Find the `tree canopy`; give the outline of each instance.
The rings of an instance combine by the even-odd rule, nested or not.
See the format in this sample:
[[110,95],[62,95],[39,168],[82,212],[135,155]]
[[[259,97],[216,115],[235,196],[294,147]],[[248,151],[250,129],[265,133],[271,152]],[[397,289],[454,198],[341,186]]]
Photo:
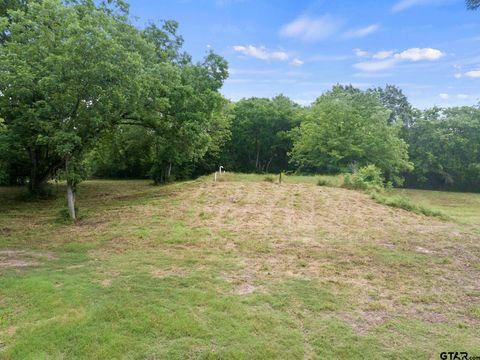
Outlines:
[[165,164],[178,164],[200,158],[208,150],[216,120],[214,116],[225,103],[218,91],[228,75],[226,60],[211,52],[201,62],[193,64],[190,56],[181,52],[183,39],[176,34],[178,25],[171,21],[164,22],[162,27],[151,25],[142,31],[128,23],[126,12],[129,6],[119,1],[94,2],[87,0],[62,2],[58,0],[25,2],[12,1],[7,7],[1,9],[0,28],[2,39],[0,62],[0,109],[6,128],[1,134],[3,144],[13,150],[3,154],[12,169],[18,164],[29,164],[22,167],[24,172],[14,176],[28,178],[30,192],[37,192],[47,180],[56,175],[62,175],[73,188],[81,179],[79,169],[84,156],[97,142],[103,133],[112,131],[119,125],[141,126],[153,130],[156,148],[154,166],[161,169],[161,176],[153,168],[152,173],[156,181],[163,180]]
[[317,99],[312,106],[304,121],[295,133],[293,147],[291,153],[291,161],[302,170],[335,173],[346,171],[352,167],[373,164],[393,176],[410,169],[411,165],[408,160],[407,145],[398,135],[398,128],[389,125],[388,121],[390,114],[389,110],[384,107],[377,95],[371,92],[359,92],[346,91],[341,87],[335,87]]
[[227,145],[225,159],[229,165],[229,169],[248,172],[252,171],[263,172],[287,170],[289,166],[287,154],[291,146],[290,131],[299,124],[299,117],[300,107],[285,96],[280,95],[272,99],[258,98],[242,99],[232,107],[232,139]]

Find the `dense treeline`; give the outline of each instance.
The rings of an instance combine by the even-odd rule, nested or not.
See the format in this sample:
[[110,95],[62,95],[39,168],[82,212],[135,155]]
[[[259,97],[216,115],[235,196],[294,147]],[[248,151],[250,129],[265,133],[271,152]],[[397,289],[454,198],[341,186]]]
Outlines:
[[362,91],[351,86],[337,85],[319,97],[311,106],[302,107],[283,95],[271,99],[251,98],[232,103],[223,98],[219,91],[228,75],[227,63],[223,58],[210,51],[201,62],[193,62],[191,56],[182,50],[183,38],[177,33],[178,23],[167,20],[159,26],[152,24],[143,29],[136,28],[128,20],[128,5],[120,0],[95,1],[91,0],[8,0],[0,5],[0,151],[0,184],[27,184],[31,194],[41,193],[44,185],[52,178],[64,179],[67,183],[70,213],[74,218],[75,186],[86,177],[119,178],[150,178],[156,183],[191,177],[211,172],[221,165],[232,171],[253,172],[294,171],[308,173],[331,173],[350,172],[372,163],[394,184],[421,187],[480,191],[480,111],[477,107],[414,109],[400,89],[392,85]]

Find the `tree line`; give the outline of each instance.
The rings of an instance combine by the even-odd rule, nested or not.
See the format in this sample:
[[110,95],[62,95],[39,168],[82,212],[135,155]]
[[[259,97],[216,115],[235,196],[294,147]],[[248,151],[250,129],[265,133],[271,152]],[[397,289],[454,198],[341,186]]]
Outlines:
[[232,170],[248,172],[269,171],[273,172],[288,171],[300,173],[323,173],[334,174],[352,172],[359,168],[372,164],[378,167],[393,185],[421,188],[469,191],[480,191],[480,108],[476,106],[442,108],[438,107],[422,110],[413,108],[400,88],[390,85],[363,91],[352,86],[335,85],[332,89],[319,96],[310,106],[302,107],[283,96],[267,99],[252,98],[241,100],[231,105],[232,135],[219,159]]
[[300,106],[282,94],[273,98],[251,98],[233,102],[226,100],[219,92],[229,73],[226,59],[210,51],[197,63],[183,49],[183,39],[178,33],[178,22],[166,21],[140,29],[130,24],[127,3],[120,0],[5,0],[0,7],[0,184],[27,184],[30,194],[42,194],[46,183],[53,178],[66,180],[70,215],[75,218],[75,193],[77,184],[85,178],[151,178],[155,184],[211,173],[221,164],[231,171],[262,172],[339,173],[352,171],[373,163],[394,185],[476,191],[480,190],[480,109],[476,106],[420,110],[413,108],[401,90],[393,85],[363,91],[352,86],[337,85],[317,98],[310,106]]

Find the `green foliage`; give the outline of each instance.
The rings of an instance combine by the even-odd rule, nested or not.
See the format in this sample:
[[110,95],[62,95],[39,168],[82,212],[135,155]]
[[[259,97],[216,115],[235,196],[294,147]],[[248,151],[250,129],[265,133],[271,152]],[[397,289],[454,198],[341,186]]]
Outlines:
[[[267,173],[285,171],[337,174],[374,164],[389,183],[401,187],[405,175],[408,185],[477,191],[480,187],[480,109],[476,107],[414,110],[400,88],[392,85],[362,91],[350,85],[337,85],[317,99],[312,106],[303,108],[282,94],[272,99],[252,98],[230,103],[218,92],[228,76],[228,64],[222,57],[210,51],[201,61],[194,63],[190,55],[183,50],[184,39],[178,34],[179,24],[171,20],[138,29],[129,22],[128,3],[122,0],[47,0],[41,1],[5,0],[0,3],[0,165],[0,184],[29,184],[30,192],[40,192],[43,185],[51,178],[65,179],[74,186],[89,176],[119,178],[144,178],[150,176],[156,184],[213,172],[221,165],[232,171]],[[360,173],[346,177],[347,186],[358,188],[378,187]],[[318,179],[318,185],[330,185],[326,179]],[[469,1],[469,8],[476,9],[475,1]]]
[[78,1],[67,7],[58,0],[28,3],[28,12],[22,9],[9,12],[11,21],[2,28],[10,35],[2,45],[0,84],[0,109],[7,126],[7,143],[16,143],[28,154],[30,171],[29,178],[30,190],[34,191],[59,170],[64,168],[68,158],[81,158],[83,154],[92,144],[101,132],[111,128],[123,114],[134,111],[142,95],[140,86],[146,79],[144,56],[149,47],[135,29],[127,24],[123,17],[114,15],[103,6],[96,7],[91,1]]
[[[228,121],[224,115],[225,100],[218,91],[228,75],[227,64],[223,58],[210,51],[200,63],[192,63],[190,56],[181,50],[183,39],[177,33],[178,23],[166,20],[161,27],[150,25],[142,31],[128,23],[128,4],[120,0],[93,1],[85,0],[26,2],[11,0],[0,7],[1,56],[0,61],[0,115],[5,119],[6,129],[0,133],[0,150],[7,149],[0,154],[0,183],[29,180],[30,191],[34,192],[60,171],[66,172],[58,175],[76,185],[84,176],[76,172],[87,154],[87,166],[99,175],[141,177],[151,172],[156,182],[165,181],[170,172],[185,164],[197,164],[208,152],[211,158],[218,158],[220,149],[228,138]],[[68,166],[73,161],[77,164]]]
[[344,178],[344,186],[349,188],[367,190],[380,191],[384,190],[385,179],[380,169],[378,169],[374,164],[359,168],[353,175],[347,174]]
[[408,127],[412,125],[414,112],[412,107],[407,98],[403,93],[401,89],[394,85],[386,85],[385,88],[377,87],[368,91],[377,95],[382,103],[390,112],[388,120],[388,124],[396,124]]
[[398,137],[398,128],[388,125],[389,112],[381,103],[377,96],[371,92],[347,91],[340,87],[334,87],[331,91],[326,93],[317,99],[307,113],[306,118],[299,128],[293,131],[294,144],[291,153],[291,160],[300,170],[327,173],[335,173],[346,172],[350,165],[363,166],[374,164],[385,173],[395,175],[412,168],[412,164],[408,161],[407,144]]
[[118,179],[127,178],[147,178],[154,162],[155,156],[154,150],[155,140],[155,134],[153,130],[145,127],[137,126],[122,125],[110,132],[105,134],[96,145],[93,150],[88,153],[86,160],[91,175],[98,178],[114,178]]
[[480,109],[473,107],[444,108],[432,108],[418,114],[415,125],[405,130],[405,136],[409,144],[409,151],[410,157],[415,164],[412,176],[408,178],[408,185],[450,189],[458,189],[476,191],[480,190]]
[[290,130],[298,125],[300,117],[300,107],[286,97],[281,95],[272,99],[260,98],[243,99],[233,105],[231,112],[232,120],[232,135],[231,140],[227,145],[223,159],[226,165],[234,171],[249,172],[279,172],[288,169],[288,153],[291,147],[291,139],[289,135]]

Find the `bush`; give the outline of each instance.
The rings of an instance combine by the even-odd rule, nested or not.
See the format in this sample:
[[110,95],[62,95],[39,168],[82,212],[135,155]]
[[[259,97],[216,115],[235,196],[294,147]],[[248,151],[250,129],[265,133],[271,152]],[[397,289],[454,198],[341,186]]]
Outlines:
[[374,165],[369,165],[364,167],[359,168],[357,172],[353,174],[347,174],[344,179],[344,186],[349,188],[366,190],[373,191],[380,191],[384,190],[385,186],[385,179],[383,175],[381,170]]

